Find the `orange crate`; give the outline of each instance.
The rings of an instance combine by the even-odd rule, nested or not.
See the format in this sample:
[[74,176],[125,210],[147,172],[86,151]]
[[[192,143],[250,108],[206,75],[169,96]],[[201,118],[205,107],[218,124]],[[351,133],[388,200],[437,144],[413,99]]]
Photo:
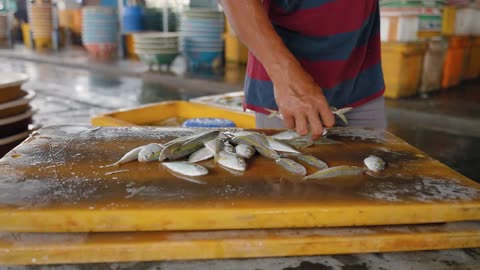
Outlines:
[[467,37],[451,37],[449,41],[449,46],[445,60],[443,70],[442,87],[447,88],[458,85],[463,77],[464,63],[464,58],[467,50],[471,40]]
[[466,78],[468,79],[472,79],[480,76],[480,37],[474,37],[476,38],[472,38],[469,54],[466,65]]

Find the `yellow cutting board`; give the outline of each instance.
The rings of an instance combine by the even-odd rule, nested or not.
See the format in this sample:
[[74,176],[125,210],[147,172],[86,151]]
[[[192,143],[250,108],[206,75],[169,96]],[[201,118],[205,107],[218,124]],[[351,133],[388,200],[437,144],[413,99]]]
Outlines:
[[[387,161],[387,169],[377,176],[366,175],[304,182],[284,170],[271,160],[257,156],[248,161],[248,170],[242,174],[233,174],[208,161],[201,163],[210,169],[210,174],[199,179],[207,184],[196,184],[173,176],[158,162],[144,164],[133,162],[117,168],[101,167],[115,161],[132,148],[152,142],[162,143],[182,135],[190,134],[188,129],[171,129],[131,127],[126,128],[67,126],[57,126],[41,130],[0,160],[0,231],[35,232],[95,232],[169,230],[207,230],[380,225],[429,223],[474,220],[480,220],[480,186],[387,132],[352,128],[330,129],[329,138],[342,142],[341,144],[319,145],[304,150],[326,161],[330,166],[347,165],[363,166],[363,159],[372,153]],[[316,171],[309,167],[309,173]]]
[[116,233],[0,233],[0,265],[55,264],[144,261],[177,260],[272,257],[345,254],[451,249],[456,248],[471,248],[480,246],[480,224],[472,222],[446,224],[398,226],[381,226],[358,228],[284,229],[187,232],[138,232]]

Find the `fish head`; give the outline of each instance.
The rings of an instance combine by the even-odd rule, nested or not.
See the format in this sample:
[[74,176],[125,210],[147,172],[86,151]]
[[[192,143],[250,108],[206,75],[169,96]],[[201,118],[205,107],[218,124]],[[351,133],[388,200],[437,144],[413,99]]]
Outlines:
[[244,170],[245,170],[247,165],[244,159],[240,157],[236,157],[233,162],[233,167],[234,165],[235,169],[243,171]]

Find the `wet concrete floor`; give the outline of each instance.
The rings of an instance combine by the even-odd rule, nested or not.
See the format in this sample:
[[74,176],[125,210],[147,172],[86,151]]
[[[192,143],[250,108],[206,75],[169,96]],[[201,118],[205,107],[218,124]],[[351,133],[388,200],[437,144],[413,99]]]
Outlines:
[[27,267],[21,266],[0,268],[0,270],[136,270],[140,269],[151,270],[260,270],[475,270],[479,269],[480,254],[478,250],[470,249],[464,250],[454,250],[373,254],[325,256],[278,258],[242,259],[220,260],[156,262],[112,263],[99,264],[77,265],[45,266],[33,266]]
[[[83,69],[19,60],[0,58],[0,72],[6,70],[23,72],[29,75],[31,79],[24,88],[34,90],[37,94],[33,104],[38,110],[34,121],[44,126],[59,124],[89,124],[92,116],[108,111],[136,106],[142,104],[167,100],[183,100],[195,97],[218,93],[218,89],[197,91],[186,88],[167,87],[159,82],[149,82],[136,77],[117,76],[113,74],[105,75]],[[403,139],[469,177],[480,182],[480,173],[478,169],[480,161],[480,81],[467,82],[460,87],[431,95],[425,99],[415,98],[387,102],[387,114],[389,121],[389,130]],[[149,263],[109,264],[41,268],[33,267],[27,269],[257,269],[306,269],[358,270],[369,269],[375,270],[396,269],[480,269],[479,250],[472,250],[453,250],[438,252],[424,252],[381,254],[369,254],[350,256],[326,256],[264,259]],[[26,269],[22,267],[8,268],[0,266],[0,269]],[[225,87],[225,92],[229,91],[229,87]]]

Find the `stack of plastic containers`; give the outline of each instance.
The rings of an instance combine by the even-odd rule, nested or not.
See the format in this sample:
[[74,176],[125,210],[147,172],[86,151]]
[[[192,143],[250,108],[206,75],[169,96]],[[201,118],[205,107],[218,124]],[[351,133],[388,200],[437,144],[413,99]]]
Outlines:
[[113,56],[117,50],[118,34],[118,22],[116,9],[107,7],[91,6],[83,8],[82,14],[82,41],[88,52],[95,58],[109,58]]
[[181,44],[185,55],[192,67],[202,66],[213,67],[217,67],[221,65],[224,48],[223,36],[224,32],[224,18],[223,13],[215,9],[191,8],[183,12],[181,19],[180,32],[181,32],[182,40]]

